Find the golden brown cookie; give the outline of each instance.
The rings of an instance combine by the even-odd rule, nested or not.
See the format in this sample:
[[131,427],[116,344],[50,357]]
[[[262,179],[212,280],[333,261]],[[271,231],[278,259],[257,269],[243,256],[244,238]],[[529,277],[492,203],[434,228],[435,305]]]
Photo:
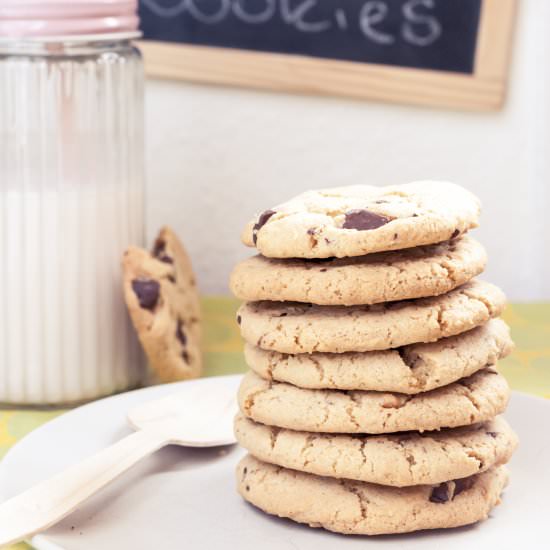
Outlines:
[[274,351],[267,351],[245,343],[245,359],[249,367],[264,379],[290,383],[301,388],[322,389],[387,391],[409,394],[424,392],[446,385],[468,376],[489,365],[493,365],[512,351],[513,346],[508,327],[502,319],[492,319],[485,324],[466,332],[430,343],[417,343],[395,349],[365,352],[284,354]]
[[422,485],[401,488],[391,487],[362,482],[322,477],[287,469],[262,462],[248,454],[238,465],[236,474],[238,491],[244,499],[267,513],[343,534],[372,535],[402,533],[426,529],[448,528],[466,525],[486,519],[492,508],[500,502],[500,496],[508,481],[508,474],[505,466],[496,467],[475,476],[446,482],[436,485]]
[[238,397],[240,410],[247,417],[262,424],[295,430],[326,433],[361,433],[376,434],[409,431],[430,431],[445,428],[464,426],[487,421],[504,412],[508,402],[510,392],[506,379],[490,366],[469,377],[431,391],[413,395],[383,392],[362,391],[313,390],[300,388],[284,383],[269,382],[250,371],[245,375],[240,386]]
[[500,416],[488,422],[465,427],[424,433],[408,432],[398,434],[374,435],[325,434],[291,430],[269,426],[255,422],[239,414],[235,420],[235,433],[239,443],[255,457],[265,462],[292,469],[326,477],[349,479],[400,487],[424,484],[436,484],[452,479],[464,478],[508,462],[517,445],[517,437],[505,420]]
[[263,256],[275,258],[339,258],[357,256],[388,250],[397,250],[441,242],[456,237],[477,226],[480,209],[479,200],[464,188],[448,182],[434,181],[419,181],[406,184],[382,187],[359,185],[308,191],[284,203],[265,211],[249,222],[242,234],[244,244],[255,247]]
[[467,236],[438,244],[348,258],[319,260],[293,259],[273,259],[258,255],[240,262],[233,271],[230,283],[232,292],[239,298],[246,301],[288,301],[303,302],[321,305],[363,305],[441,295],[467,282],[482,272],[486,264],[486,253],[481,244]]
[[202,369],[202,359],[200,345],[200,337],[201,331],[199,298],[191,263],[183,246],[173,231],[165,226],[161,231],[151,252],[135,247],[130,247],[125,253],[123,259],[123,275],[124,295],[131,318],[148,359],[155,378],[163,382],[168,382],[198,377]]
[[506,301],[503,292],[492,284],[474,279],[468,283],[441,296],[365,306],[321,306],[289,302],[249,302],[240,307],[237,318],[243,338],[249,343],[263,349],[293,354],[320,352],[339,353],[351,351],[359,352],[388,349],[419,342],[433,342],[441,338],[456,335],[483,324],[503,311]]

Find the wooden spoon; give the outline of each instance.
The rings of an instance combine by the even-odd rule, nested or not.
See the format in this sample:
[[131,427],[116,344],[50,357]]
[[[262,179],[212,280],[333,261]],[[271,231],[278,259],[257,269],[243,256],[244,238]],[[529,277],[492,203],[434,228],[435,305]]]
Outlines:
[[0,547],[26,539],[54,525],[73,511],[77,506],[100,490],[143,458],[163,447],[172,444],[191,447],[208,447],[235,444],[232,423],[237,410],[234,387],[213,383],[207,391],[198,384],[195,391],[187,387],[187,391],[140,405],[128,412],[128,421],[137,431],[98,453],[23,492],[0,505]]

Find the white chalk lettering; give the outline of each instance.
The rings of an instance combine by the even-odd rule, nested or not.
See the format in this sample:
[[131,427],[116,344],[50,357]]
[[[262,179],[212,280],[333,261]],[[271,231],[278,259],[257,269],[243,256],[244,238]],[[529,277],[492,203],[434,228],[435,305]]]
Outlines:
[[374,28],[374,26],[380,23],[386,18],[388,11],[388,5],[379,0],[370,0],[364,4],[359,16],[359,22],[360,28],[367,38],[378,44],[385,45],[389,45],[395,43],[395,37],[380,30]]
[[[402,27],[402,34],[405,41],[413,45],[422,47],[429,46],[435,42],[442,34],[442,30],[441,23],[432,15],[419,13],[415,10],[419,7],[427,9],[434,9],[435,5],[434,0],[409,0],[402,7],[403,14],[406,20]],[[418,27],[423,27],[421,32]]]
[[305,18],[311,10],[317,6],[317,0],[305,0],[298,4],[295,8],[291,8],[290,4],[290,0],[280,0],[281,6],[281,15],[285,23],[294,26],[297,30],[308,33],[317,33],[327,30],[332,27],[332,22],[328,20],[313,22],[315,21],[306,21]]
[[336,10],[335,15],[336,21],[340,29],[347,29],[348,25],[346,12],[342,9],[341,10],[340,8]]
[[[284,24],[302,33],[319,33],[334,28],[344,31],[351,27],[356,14],[350,15],[349,10],[337,4],[331,10],[331,17],[327,19],[319,17],[319,8],[324,0],[142,0],[143,5],[156,15],[165,18],[174,18],[184,14],[205,25],[217,25],[233,16],[244,24],[255,25],[263,24],[273,20],[279,14]],[[387,31],[389,20],[389,5],[386,0],[369,0],[364,2],[358,14],[359,29],[368,40],[378,45],[394,45],[399,38],[404,42],[419,47],[426,47],[431,45],[441,37],[443,31],[441,23],[430,10],[435,10],[437,0],[405,0],[401,8],[401,18],[400,37]]]

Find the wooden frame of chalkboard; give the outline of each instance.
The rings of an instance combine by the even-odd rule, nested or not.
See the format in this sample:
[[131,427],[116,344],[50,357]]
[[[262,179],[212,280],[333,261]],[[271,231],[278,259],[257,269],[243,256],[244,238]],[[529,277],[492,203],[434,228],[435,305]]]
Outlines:
[[473,69],[470,73],[407,67],[380,63],[367,63],[284,53],[277,53],[152,40],[141,40],[140,46],[144,54],[146,73],[152,77],[180,79],[192,82],[246,87],[295,93],[334,95],[362,99],[469,110],[497,110],[502,107],[506,93],[508,68],[517,0],[481,0],[473,60]]

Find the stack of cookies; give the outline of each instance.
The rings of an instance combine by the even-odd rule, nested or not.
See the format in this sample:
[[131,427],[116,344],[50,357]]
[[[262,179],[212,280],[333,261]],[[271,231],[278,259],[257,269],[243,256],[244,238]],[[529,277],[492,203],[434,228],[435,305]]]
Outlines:
[[517,444],[517,438],[502,416],[509,398],[509,387],[494,365],[512,349],[508,328],[500,318],[506,300],[499,288],[475,278],[486,266],[484,247],[465,234],[478,223],[479,201],[466,190],[446,182],[418,182],[392,187],[355,186],[308,192],[265,212],[246,227],[242,241],[261,253],[237,265],[230,282],[236,296],[246,301],[237,313],[250,371],[245,375],[239,391],[240,412],[235,422],[237,439],[250,453],[238,464],[238,491],[248,501],[268,513],[346,534],[385,534],[466,525],[486,518],[498,501],[508,478],[505,466]]

